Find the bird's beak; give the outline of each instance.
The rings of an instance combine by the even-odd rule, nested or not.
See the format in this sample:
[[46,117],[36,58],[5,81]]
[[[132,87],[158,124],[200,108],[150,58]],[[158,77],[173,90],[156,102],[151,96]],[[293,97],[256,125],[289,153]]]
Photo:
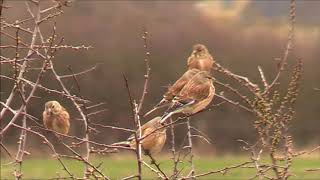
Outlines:
[[51,108],[48,108],[48,113],[51,114]]

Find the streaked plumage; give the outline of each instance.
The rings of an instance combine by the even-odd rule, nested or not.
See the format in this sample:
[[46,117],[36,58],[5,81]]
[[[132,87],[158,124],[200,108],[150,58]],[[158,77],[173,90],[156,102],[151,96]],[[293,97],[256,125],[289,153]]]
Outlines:
[[168,110],[163,116],[161,123],[174,114],[181,113],[185,114],[186,115],[191,115],[196,113],[206,108],[206,106],[210,104],[211,100],[212,101],[215,94],[215,88],[213,85],[212,78],[209,72],[205,71],[200,71],[202,72],[197,73],[184,87],[177,96],[173,99],[171,107]]
[[176,95],[178,95],[183,88],[195,74],[196,74],[201,71],[197,69],[191,69],[187,71],[186,71],[174,84],[168,88],[167,92],[163,95],[163,99],[151,110],[144,115],[146,116],[151,113],[155,110],[162,107],[167,104],[171,102]]
[[[161,129],[156,131],[155,130],[163,126],[163,125],[160,124],[161,117],[156,117],[154,118],[143,125],[141,127],[141,138],[145,137],[141,142],[142,147],[146,154],[148,154],[153,155],[158,153],[161,152],[166,140],[166,128]],[[115,145],[120,145],[129,146],[132,148],[136,148],[136,143],[134,134],[132,134],[126,141],[112,144]]]
[[198,69],[202,71],[204,71],[211,72],[214,62],[213,58],[209,52],[205,45],[199,44],[197,44],[193,46],[193,50],[190,56],[187,61],[188,70],[189,69]]
[[61,106],[59,102],[55,101],[47,101],[45,105],[45,109],[43,113],[43,120],[44,126],[48,129],[50,129],[63,134],[68,134],[70,128],[70,124],[69,120],[70,118],[69,114],[63,106]]

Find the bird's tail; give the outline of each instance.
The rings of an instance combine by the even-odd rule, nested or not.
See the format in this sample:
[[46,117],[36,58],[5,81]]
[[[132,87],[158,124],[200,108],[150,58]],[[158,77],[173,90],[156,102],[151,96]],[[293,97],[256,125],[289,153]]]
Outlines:
[[176,113],[172,112],[169,112],[171,113],[166,112],[166,114],[165,112],[160,121],[160,124],[162,124],[170,117],[174,114]]
[[144,117],[146,117],[155,111],[166,106],[170,105],[169,101],[165,99],[162,99],[159,103],[154,106],[153,109],[152,109],[146,113],[145,112]]
[[175,114],[179,112],[178,109],[174,108],[176,107],[170,106],[165,112],[162,116],[160,122],[160,124],[162,124],[170,117]]
[[194,99],[193,101],[190,101],[181,103],[177,102],[175,103],[167,109],[167,110],[163,115],[160,121],[161,125],[162,124],[170,117],[175,114],[179,113],[187,106],[191,105],[195,103]]

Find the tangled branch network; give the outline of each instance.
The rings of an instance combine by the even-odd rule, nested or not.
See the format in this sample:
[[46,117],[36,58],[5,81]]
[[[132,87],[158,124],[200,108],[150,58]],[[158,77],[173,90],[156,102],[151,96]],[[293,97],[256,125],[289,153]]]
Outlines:
[[[291,169],[294,158],[318,150],[319,146],[310,151],[295,152],[293,148],[294,140],[288,131],[295,113],[294,107],[299,91],[299,84],[302,74],[302,60],[298,59],[293,69],[290,69],[291,78],[285,95],[281,96],[279,90],[282,75],[287,67],[290,52],[294,50],[295,0],[290,1],[290,30],[288,36],[287,43],[280,61],[276,62],[278,66],[273,79],[268,81],[262,68],[258,66],[258,72],[262,82],[255,83],[248,77],[236,74],[222,66],[211,55],[206,45],[198,44],[193,47],[191,55],[187,60],[187,70],[167,91],[163,96],[161,101],[150,111],[144,114],[144,102],[147,97],[151,70],[150,61],[151,57],[148,31],[144,28],[142,34],[144,50],[145,73],[141,96],[137,98],[133,96],[128,77],[123,73],[124,84],[126,88],[131,111],[131,118],[132,129],[107,125],[95,121],[95,116],[106,111],[104,102],[94,102],[88,98],[83,96],[82,85],[78,80],[80,76],[87,76],[98,68],[98,64],[76,73],[71,66],[67,66],[68,74],[60,74],[56,64],[58,53],[63,50],[81,51],[90,50],[92,46],[65,44],[65,38],[58,34],[56,21],[72,3],[68,1],[54,1],[46,2],[34,0],[26,0],[24,4],[27,16],[18,17],[14,20],[4,16],[4,12],[13,9],[6,1],[1,0],[0,8],[1,20],[1,75],[1,84],[5,82],[11,86],[4,88],[6,92],[1,92],[0,132],[2,156],[9,159],[11,163],[0,166],[12,166],[12,173],[15,179],[23,179],[27,172],[23,172],[23,163],[26,156],[33,156],[35,152],[28,152],[26,146],[30,142],[27,137],[36,138],[47,147],[53,158],[58,161],[63,172],[59,172],[53,179],[111,179],[104,169],[122,167],[104,167],[103,162],[93,162],[92,154],[104,155],[121,151],[131,151],[135,153],[137,172],[121,179],[144,179],[143,167],[160,179],[195,179],[201,177],[209,177],[219,174],[225,174],[236,169],[245,168],[256,170],[251,179],[287,179],[292,176]],[[248,160],[241,163],[204,172],[197,171],[194,161],[193,138],[199,138],[208,143],[212,142],[201,130],[192,126],[191,119],[196,114],[214,109],[227,103],[233,105],[255,117],[252,126],[257,132],[256,142],[248,142],[239,138],[240,145],[248,154]],[[98,142],[92,136],[106,129],[111,129],[133,134],[125,141],[109,144]],[[40,103],[39,93],[63,97],[66,102],[50,101],[44,104],[43,117],[35,117],[29,109],[35,103]],[[169,141],[172,161],[171,171],[164,170],[154,156],[162,150],[166,141]],[[74,123],[67,108],[66,103],[73,107],[80,118],[76,120],[82,123],[79,135],[72,135],[68,130]],[[82,176],[77,176],[66,163],[66,160],[82,162],[83,166]],[[9,131],[13,131],[19,133],[16,150],[7,147],[7,142]],[[177,142],[175,138],[177,134],[175,127],[184,125],[186,131],[182,142]],[[145,124],[141,124],[141,118],[150,116],[164,107],[168,108],[162,115],[153,117]],[[225,76],[224,80],[215,79],[215,73]],[[54,88],[46,83],[48,77],[54,82]],[[269,158],[268,164],[260,158],[266,154]],[[219,86],[226,92],[217,92],[215,87]],[[183,168],[179,164],[188,164],[189,169]],[[58,146],[64,148],[65,152],[57,151]],[[150,158],[150,163],[144,159],[144,154]],[[235,82],[237,86],[232,87],[228,82]],[[307,172],[317,171],[320,169],[307,169]],[[50,27],[50,31],[45,31],[45,26]],[[236,96],[236,100],[229,97]],[[220,99],[220,103],[213,103]]]

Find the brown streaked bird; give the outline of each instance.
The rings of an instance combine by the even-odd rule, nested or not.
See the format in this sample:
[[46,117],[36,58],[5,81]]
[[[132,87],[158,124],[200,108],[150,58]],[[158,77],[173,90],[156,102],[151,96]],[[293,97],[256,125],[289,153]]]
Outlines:
[[153,109],[147,112],[144,116],[146,116],[150,114],[156,110],[167,105],[169,105],[175,96],[178,95],[183,88],[195,74],[196,74],[201,71],[197,69],[189,69],[191,70],[187,70],[174,84],[168,88],[167,92],[163,95],[163,99],[156,105],[155,105]]
[[186,115],[191,115],[196,113],[206,108],[210,103],[212,101],[215,94],[215,88],[213,85],[212,79],[213,79],[209,72],[205,71],[201,71],[195,75],[183,88],[177,96],[172,100],[172,104],[170,108],[166,111],[162,118],[161,123],[165,122],[168,118],[175,114],[182,113]]
[[197,44],[193,46],[193,50],[190,56],[187,61],[188,70],[189,69],[198,69],[202,71],[204,71],[211,72],[214,62],[214,60],[205,45],[199,44]]
[[[160,123],[161,117],[156,117],[154,118],[143,125],[141,127],[141,139],[142,137],[141,144],[143,149],[146,155],[153,155],[158,153],[161,152],[166,140],[166,128],[161,124]],[[133,133],[126,141],[112,144],[113,145],[120,145],[127,146],[132,148],[136,148],[136,143],[135,136]],[[156,130],[156,129],[160,128],[163,127],[162,129]],[[138,132],[139,134],[139,129]]]
[[69,120],[70,118],[69,114],[63,106],[61,106],[59,102],[55,101],[49,101],[45,103],[45,109],[43,113],[43,120],[44,126],[48,129],[50,129],[63,134],[68,134],[70,128],[70,124]]

